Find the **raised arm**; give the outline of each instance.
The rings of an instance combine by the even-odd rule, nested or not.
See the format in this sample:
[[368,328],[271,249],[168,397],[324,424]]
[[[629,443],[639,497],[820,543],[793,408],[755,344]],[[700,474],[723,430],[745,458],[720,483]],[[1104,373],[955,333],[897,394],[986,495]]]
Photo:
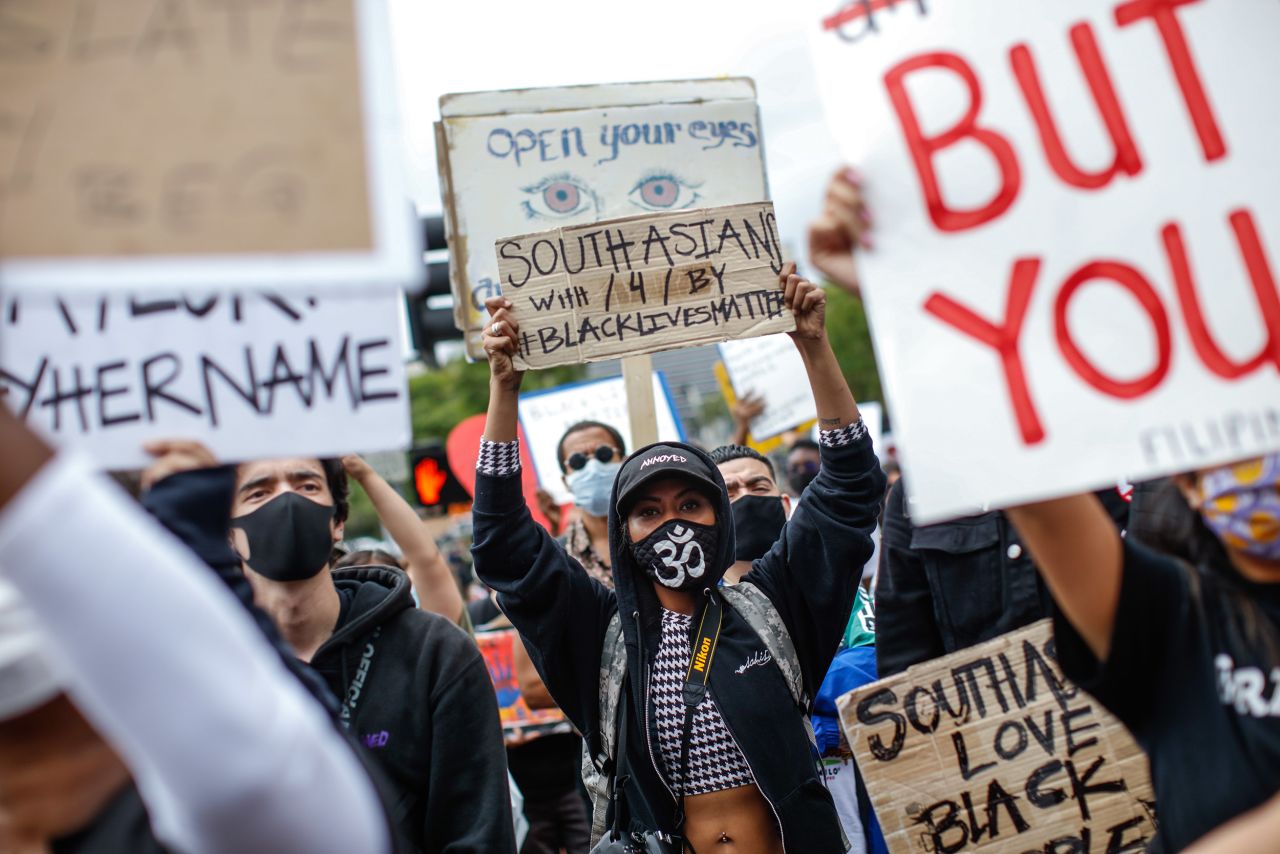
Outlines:
[[384,527],[400,549],[421,607],[456,622],[460,619],[464,603],[450,567],[420,518],[403,496],[358,455],[348,455],[342,459],[345,470],[364,489]]
[[885,491],[885,480],[855,402],[829,344],[825,328],[825,292],[795,274],[790,264],[780,276],[787,303],[796,315],[797,330],[791,335],[802,357],[820,418],[822,467],[784,528],[783,536],[743,579],[760,587],[779,610],[794,640],[809,692],[816,693],[849,619],[861,570],[873,551],[872,537]]
[[796,266],[793,261],[783,269],[780,279],[783,286],[785,303],[795,314],[796,330],[789,333],[802,358],[814,398],[821,430],[835,430],[855,423],[861,418],[856,403],[829,342],[825,325],[826,295],[823,290],[796,273]]
[[512,365],[519,324],[509,315],[510,302],[501,296],[486,301],[493,320],[484,337],[491,373],[489,409],[478,463],[473,519],[473,557],[476,574],[498,594],[498,603],[520,633],[533,664],[557,704],[584,733],[595,724],[601,648],[606,626],[617,606],[614,594],[590,576],[548,532],[534,521],[523,498],[517,430],[518,391],[522,376]]
[[731,409],[731,413],[734,423],[734,428],[730,441],[733,445],[747,445],[749,437],[751,421],[763,413],[765,409],[765,402],[762,398],[749,391],[742,397],[735,401]]
[[1005,511],[1028,548],[1058,607],[1099,661],[1107,660],[1120,596],[1123,567],[1122,541],[1116,527],[1096,496],[1085,494],[1010,508]]

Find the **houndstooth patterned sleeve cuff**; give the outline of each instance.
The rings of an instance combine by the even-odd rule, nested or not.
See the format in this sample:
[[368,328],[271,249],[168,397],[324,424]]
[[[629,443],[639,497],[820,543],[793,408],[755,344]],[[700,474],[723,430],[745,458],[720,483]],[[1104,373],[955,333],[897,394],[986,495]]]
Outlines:
[[838,447],[851,444],[867,434],[867,428],[860,417],[857,422],[832,430],[821,430],[819,436],[819,443],[824,446],[831,447]]
[[480,443],[480,448],[477,460],[477,471],[481,474],[502,477],[518,474],[521,469],[518,439],[507,442],[495,442],[482,437]]

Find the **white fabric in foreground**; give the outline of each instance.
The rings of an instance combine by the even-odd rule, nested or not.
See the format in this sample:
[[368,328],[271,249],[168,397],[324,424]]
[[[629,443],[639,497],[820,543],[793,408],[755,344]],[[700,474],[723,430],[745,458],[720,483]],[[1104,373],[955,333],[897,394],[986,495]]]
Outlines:
[[16,589],[0,576],[0,721],[19,716],[49,701],[60,692],[60,682],[56,668],[49,657],[46,644],[33,617],[23,603]]
[[355,756],[320,707],[287,670],[234,596],[198,559],[108,481],[72,458],[61,456],[42,469],[0,515],[0,574],[12,582],[40,623],[57,661],[65,665],[65,688],[85,716],[121,754],[137,782],[158,834],[169,846],[188,852],[377,852],[389,850],[388,827],[372,784]]

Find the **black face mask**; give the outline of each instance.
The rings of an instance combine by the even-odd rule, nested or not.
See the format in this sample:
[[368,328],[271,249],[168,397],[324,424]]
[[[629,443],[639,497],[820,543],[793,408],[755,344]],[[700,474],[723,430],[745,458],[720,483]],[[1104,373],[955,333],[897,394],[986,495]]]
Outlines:
[[788,469],[787,480],[796,496],[800,495],[816,477],[820,469],[819,464],[810,462]]
[[739,561],[752,561],[765,555],[780,536],[787,520],[781,497],[777,496],[744,495],[730,505],[735,527],[736,549],[735,559]]
[[649,577],[666,587],[678,590],[697,590],[707,585],[710,562],[715,560],[719,534],[715,525],[704,525],[674,518],[665,523],[644,539],[631,545],[633,557]]
[[286,492],[264,504],[255,511],[231,520],[231,527],[243,530],[249,545],[249,556],[245,561],[251,569],[270,580],[281,582],[306,580],[320,572],[328,562],[332,548],[330,524],[335,512],[335,507],[318,504],[294,492]]

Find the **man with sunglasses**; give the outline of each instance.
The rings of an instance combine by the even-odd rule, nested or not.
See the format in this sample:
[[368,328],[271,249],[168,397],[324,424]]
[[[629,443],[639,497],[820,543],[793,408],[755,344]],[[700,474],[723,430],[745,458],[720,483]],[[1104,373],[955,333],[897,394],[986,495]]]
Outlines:
[[613,584],[609,561],[608,510],[613,483],[626,453],[625,442],[616,428],[598,421],[581,421],[568,427],[557,445],[557,456],[565,484],[573,494],[576,513],[561,540],[570,555],[577,559],[591,576],[611,589]]

